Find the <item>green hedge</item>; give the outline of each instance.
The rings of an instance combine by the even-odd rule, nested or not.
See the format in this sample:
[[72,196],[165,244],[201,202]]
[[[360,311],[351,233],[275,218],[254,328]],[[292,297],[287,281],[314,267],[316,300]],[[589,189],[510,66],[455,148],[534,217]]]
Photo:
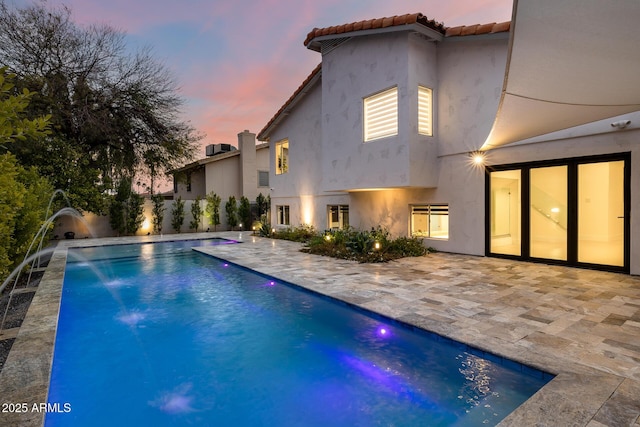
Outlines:
[[20,166],[13,155],[8,154],[0,155],[0,283],[4,281],[11,271],[22,262],[34,237],[44,222],[47,205],[53,190],[47,179],[39,176],[34,168],[27,169]]

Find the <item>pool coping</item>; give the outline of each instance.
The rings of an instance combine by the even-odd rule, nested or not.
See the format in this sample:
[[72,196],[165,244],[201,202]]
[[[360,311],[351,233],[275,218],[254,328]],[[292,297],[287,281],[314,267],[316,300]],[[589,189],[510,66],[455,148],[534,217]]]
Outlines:
[[[46,402],[48,391],[67,252],[72,247],[201,239],[219,237],[246,243],[269,240],[252,237],[249,232],[227,232],[223,233],[200,233],[179,235],[94,239],[61,241],[55,249],[43,276],[3,369],[0,373],[0,393],[3,397],[3,404],[27,404],[16,408],[26,408],[24,412],[13,411],[0,413],[3,426],[43,426],[44,414],[41,404]],[[469,342],[444,331],[437,330],[437,323],[424,324],[424,319],[399,318],[392,310],[379,309],[375,311],[363,306],[366,310],[419,328],[521,364],[553,374],[557,376],[501,422],[499,426],[546,425],[570,425],[595,427],[615,424],[616,410],[622,410],[619,402],[626,403],[640,392],[637,382],[621,376],[578,363],[567,363],[564,359],[551,357],[531,349],[525,351],[521,348],[503,346],[498,350],[486,347],[481,337],[477,340]],[[229,249],[229,245],[199,248],[200,252],[213,256],[342,301],[348,304],[358,306],[342,288],[339,292],[321,287],[311,279],[305,277],[304,269],[296,270],[286,269],[276,270],[263,260],[243,258]],[[300,244],[278,241],[278,245],[288,247],[293,251],[299,251]],[[613,424],[602,423],[603,411],[610,414]],[[599,419],[595,420],[596,414],[600,414]],[[59,402],[61,407],[65,402]]]

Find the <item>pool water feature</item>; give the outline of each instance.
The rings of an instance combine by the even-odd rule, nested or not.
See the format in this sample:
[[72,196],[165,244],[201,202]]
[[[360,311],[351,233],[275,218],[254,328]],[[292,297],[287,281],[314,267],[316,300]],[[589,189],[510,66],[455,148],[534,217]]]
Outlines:
[[61,304],[48,401],[70,411],[47,413],[45,426],[138,426],[143,425],[296,426],[385,425],[474,426],[495,425],[551,379],[550,375],[513,363],[499,363],[481,357],[472,348],[409,327],[226,262],[191,250],[195,246],[228,243],[222,240],[194,241],[101,247],[69,250]]

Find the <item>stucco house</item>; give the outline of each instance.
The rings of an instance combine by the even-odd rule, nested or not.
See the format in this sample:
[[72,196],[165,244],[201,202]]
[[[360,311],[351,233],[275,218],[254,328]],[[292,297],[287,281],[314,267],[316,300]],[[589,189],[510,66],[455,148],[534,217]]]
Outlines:
[[205,152],[206,156],[181,168],[172,171],[174,186],[174,200],[179,197],[183,200],[194,200],[198,197],[204,199],[207,194],[214,192],[222,199],[220,212],[222,227],[226,224],[225,202],[233,195],[238,200],[243,196],[248,198],[250,202],[254,203],[258,195],[268,196],[270,192],[269,181],[269,147],[267,143],[256,143],[256,134],[246,130],[238,134],[238,147],[227,144],[218,144],[207,146]]
[[[640,61],[636,55],[616,63],[610,50],[621,52],[639,42],[631,16],[640,17],[638,5],[627,1],[613,7],[592,4],[585,8],[576,0],[558,5],[551,1],[515,1],[512,22],[450,27],[417,13],[311,30],[303,44],[320,55],[321,62],[258,134],[259,140],[268,142],[273,226],[280,227],[310,224],[321,230],[349,225],[363,229],[382,224],[394,234],[424,237],[425,244],[442,251],[572,265],[640,274],[640,214],[640,165],[637,75]],[[608,28],[599,34],[605,41],[589,37],[597,28]],[[592,17],[599,25],[584,25]],[[610,80],[606,90],[602,87],[604,78]],[[575,15],[572,6],[586,12]]]

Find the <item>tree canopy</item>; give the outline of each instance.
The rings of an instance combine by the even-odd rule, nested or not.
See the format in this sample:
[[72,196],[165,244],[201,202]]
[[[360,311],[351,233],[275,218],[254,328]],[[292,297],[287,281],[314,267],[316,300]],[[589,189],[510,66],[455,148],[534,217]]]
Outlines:
[[27,90],[33,94],[27,110],[28,118],[50,117],[50,135],[46,138],[26,138],[4,144],[25,166],[37,166],[40,173],[45,174],[55,186],[67,192],[76,207],[98,212],[104,211],[101,196],[117,187],[120,180],[144,175],[153,179],[190,160],[201,137],[189,123],[181,118],[182,99],[178,94],[178,87],[170,71],[153,56],[150,48],[143,48],[131,53],[125,42],[125,33],[105,24],[81,26],[73,22],[69,7],[53,7],[44,2],[20,8],[9,6],[4,0],[0,0],[0,63],[16,75],[15,91]]

